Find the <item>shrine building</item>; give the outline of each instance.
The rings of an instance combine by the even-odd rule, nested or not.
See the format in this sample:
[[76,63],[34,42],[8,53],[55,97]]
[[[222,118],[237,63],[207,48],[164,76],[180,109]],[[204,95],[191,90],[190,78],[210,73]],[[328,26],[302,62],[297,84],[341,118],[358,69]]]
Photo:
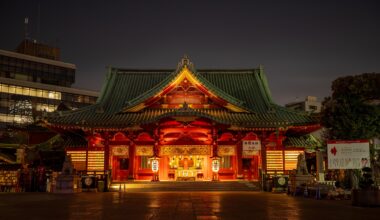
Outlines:
[[235,180],[241,179],[250,180],[258,180],[261,174],[285,174],[296,167],[298,153],[316,146],[309,133],[321,127],[317,119],[304,112],[297,112],[275,104],[271,96],[263,68],[230,70],[204,69],[197,70],[186,56],[179,63],[176,69],[166,70],[123,69],[110,67],[103,87],[96,103],[76,110],[55,112],[43,120],[46,126],[60,133],[65,140],[65,151],[71,157],[76,170],[88,173],[110,171],[112,181],[141,180],[180,181]]

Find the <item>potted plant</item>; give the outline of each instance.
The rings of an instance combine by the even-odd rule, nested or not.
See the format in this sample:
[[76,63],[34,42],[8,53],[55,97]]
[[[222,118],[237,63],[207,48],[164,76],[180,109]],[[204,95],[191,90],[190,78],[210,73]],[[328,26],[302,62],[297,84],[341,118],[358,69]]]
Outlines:
[[374,182],[372,179],[372,169],[368,167],[364,167],[362,170],[360,179],[359,180],[359,189],[353,189],[352,194],[352,204],[356,206],[380,206],[380,192],[378,188],[374,186]]

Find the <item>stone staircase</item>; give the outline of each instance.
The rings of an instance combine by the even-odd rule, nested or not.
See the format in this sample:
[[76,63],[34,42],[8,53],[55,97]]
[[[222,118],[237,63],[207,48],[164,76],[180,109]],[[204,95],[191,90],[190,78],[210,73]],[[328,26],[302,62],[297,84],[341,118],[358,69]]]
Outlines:
[[133,182],[129,181],[127,182],[122,182],[112,183],[111,186],[110,191],[131,192],[155,192],[176,191],[180,192],[185,191],[256,191],[260,190],[258,182],[240,181],[224,181],[212,182],[210,181],[192,182],[164,181],[160,182],[143,182],[137,181]]

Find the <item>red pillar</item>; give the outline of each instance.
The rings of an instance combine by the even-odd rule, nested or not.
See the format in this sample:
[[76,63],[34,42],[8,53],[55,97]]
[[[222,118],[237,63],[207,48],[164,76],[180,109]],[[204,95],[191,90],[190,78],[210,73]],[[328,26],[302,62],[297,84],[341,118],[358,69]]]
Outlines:
[[85,171],[87,175],[88,172],[88,153],[90,146],[91,143],[90,142],[91,138],[86,138],[88,139],[87,141],[86,152],[85,167]]
[[258,167],[259,160],[259,156],[257,155],[255,156],[253,156],[253,162],[252,167],[253,165],[253,170],[252,179],[256,179],[256,181],[259,177],[259,165]]
[[242,143],[241,138],[242,140],[243,135],[239,132],[236,139],[237,139],[237,166],[238,168],[237,173],[237,177],[239,178],[243,176],[242,163]]
[[237,145],[237,166],[238,168],[237,173],[237,177],[239,178],[243,176],[242,161],[242,143],[240,140]]
[[261,143],[261,156],[262,168],[262,172],[265,172],[265,175],[267,170],[266,155],[266,145],[267,143],[266,138],[267,136],[265,131],[262,132]]
[[134,169],[135,153],[135,144],[131,139],[129,147],[129,166],[128,179],[132,180],[135,179],[134,174]]
[[110,156],[109,137],[109,133],[107,132],[105,132],[104,137],[105,135],[104,154],[104,170],[109,170],[109,164]]

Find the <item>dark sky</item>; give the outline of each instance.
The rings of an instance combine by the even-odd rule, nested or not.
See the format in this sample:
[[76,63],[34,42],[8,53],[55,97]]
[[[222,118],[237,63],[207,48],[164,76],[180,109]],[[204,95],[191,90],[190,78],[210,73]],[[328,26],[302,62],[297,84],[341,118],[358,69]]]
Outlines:
[[76,87],[100,91],[108,65],[127,68],[174,68],[185,53],[190,57],[196,68],[254,68],[260,64],[264,65],[274,99],[280,104],[303,99],[308,95],[315,95],[321,100],[330,94],[331,83],[336,77],[367,72],[380,72],[380,5],[379,1],[356,0],[294,1],[290,0],[266,1],[181,0],[165,1],[154,0],[150,1],[137,0],[133,1],[56,0],[1,0],[0,5],[0,49],[13,50],[24,37],[24,17],[29,17],[29,30],[31,36],[41,42],[60,46],[63,61],[77,64]]

